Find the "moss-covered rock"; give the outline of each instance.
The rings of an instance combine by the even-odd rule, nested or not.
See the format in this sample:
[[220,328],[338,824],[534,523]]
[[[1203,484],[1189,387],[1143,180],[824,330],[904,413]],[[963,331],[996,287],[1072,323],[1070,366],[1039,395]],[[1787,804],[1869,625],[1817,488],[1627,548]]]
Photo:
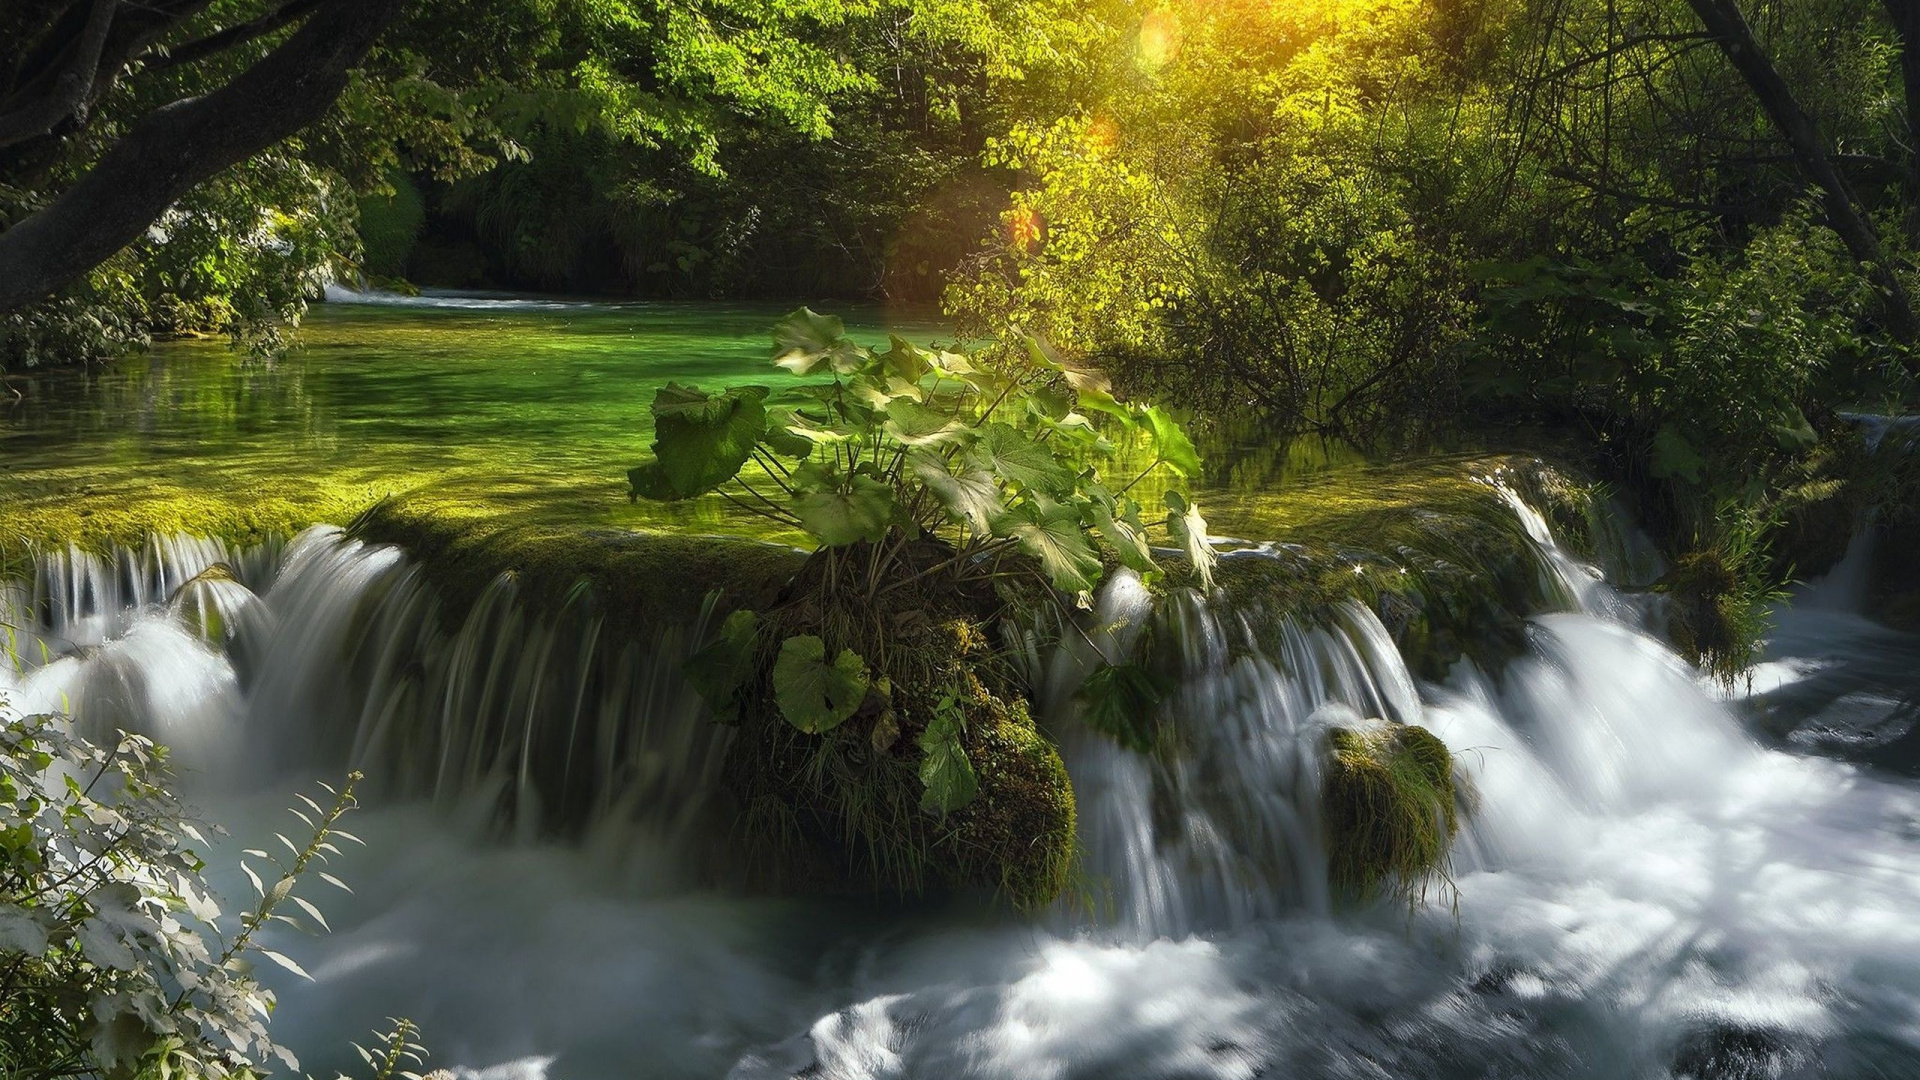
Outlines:
[[412,555],[442,598],[444,612],[454,621],[464,617],[487,586],[502,574],[514,574],[529,602],[558,606],[579,588],[587,587],[614,628],[649,638],[664,625],[691,622],[710,594],[721,593],[726,608],[768,606],[803,564],[806,554],[786,545],[739,538],[595,529],[470,517],[450,513],[439,499],[385,499],[355,517],[349,531],[361,540],[398,546]]
[[1362,728],[1331,728],[1321,796],[1330,881],[1337,894],[1362,901],[1389,894],[1417,897],[1433,877],[1445,874],[1451,842],[1458,830],[1458,794],[1451,755],[1439,738],[1421,727],[1376,721]]
[[[1076,831],[1073,788],[1057,749],[1032,722],[1018,677],[990,644],[983,627],[998,603],[992,593],[912,593],[878,610],[845,591],[816,589],[817,558],[797,578],[782,601],[767,611],[758,682],[749,694],[726,770],[728,788],[743,802],[746,837],[764,877],[785,888],[877,889],[909,896],[930,888],[989,888],[1022,910],[1045,906],[1066,888]],[[783,718],[772,688],[771,656],[781,640],[800,633],[821,636],[829,656],[850,648],[871,668],[874,688],[853,717],[821,735],[801,732]],[[945,816],[926,807],[922,737],[943,713],[958,729],[960,747],[979,788],[971,800]]]
[[1550,519],[1556,536],[1579,550],[1593,546],[1595,512],[1591,490],[1537,458],[1477,457],[1436,460],[1405,468],[1346,470],[1314,479],[1273,499],[1274,548],[1225,557],[1216,572],[1224,602],[1253,622],[1316,618],[1341,601],[1355,600],[1375,610],[1416,672],[1437,678],[1462,655],[1489,669],[1524,651],[1526,618],[1570,602],[1544,561],[1538,544],[1494,482],[1513,488]]

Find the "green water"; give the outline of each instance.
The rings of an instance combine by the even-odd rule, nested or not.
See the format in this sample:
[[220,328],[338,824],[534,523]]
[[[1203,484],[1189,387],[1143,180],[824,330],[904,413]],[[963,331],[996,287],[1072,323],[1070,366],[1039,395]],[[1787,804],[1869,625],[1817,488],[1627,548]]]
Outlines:
[[[46,537],[119,531],[125,519],[150,525],[217,528],[238,519],[268,528],[331,519],[387,494],[429,490],[476,514],[527,514],[614,524],[725,527],[724,504],[669,508],[627,505],[623,472],[642,457],[651,440],[650,401],[668,380],[712,386],[787,377],[769,365],[770,327],[785,306],[675,303],[601,304],[522,299],[435,298],[408,304],[327,303],[315,307],[288,354],[272,363],[248,362],[217,341],[163,342],[142,356],[92,372],[56,371],[15,379],[22,400],[0,406],[0,501],[17,530]],[[925,312],[842,311],[856,337],[877,344],[891,331],[925,342],[949,336]]]
[[[789,306],[673,302],[612,304],[533,299],[437,298],[405,303],[329,303],[315,306],[288,354],[273,362],[250,361],[217,341],[169,342],[122,362],[93,370],[32,373],[14,380],[20,400],[0,399],[0,551],[10,541],[136,541],[149,532],[244,536],[289,533],[314,522],[341,522],[385,496],[431,503],[432,514],[487,525],[527,524],[753,534],[800,542],[714,496],[675,505],[627,502],[624,474],[648,452],[653,392],[670,380],[710,387],[789,378],[770,365],[770,328]],[[1197,426],[1208,469],[1197,490],[1216,535],[1275,540],[1314,527],[1366,521],[1372,512],[1430,504],[1468,479],[1459,456],[1371,465],[1352,452],[1266,436],[1257,424]],[[951,337],[929,311],[840,310],[856,338],[881,345],[890,331],[926,344]],[[1165,470],[1132,489],[1141,502],[1157,506]]]

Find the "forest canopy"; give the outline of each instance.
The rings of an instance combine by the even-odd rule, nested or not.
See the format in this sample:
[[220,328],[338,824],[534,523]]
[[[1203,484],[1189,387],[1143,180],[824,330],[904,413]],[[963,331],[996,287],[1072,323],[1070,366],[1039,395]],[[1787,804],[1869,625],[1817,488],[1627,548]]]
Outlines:
[[[985,340],[1035,333],[1134,392],[1380,446],[1504,417],[1574,427],[1659,484],[1753,501],[1806,463],[1839,412],[1911,395],[1914,255],[1920,240],[1915,14],[1904,0],[1734,4],[1733,0],[1096,0],[825,0],[651,4],[609,0],[294,0],[288,3],[43,0],[10,6],[0,31],[0,363],[12,367],[104,356],[162,334],[217,331],[269,353],[326,282],[487,287],[635,296],[941,301],[964,335]],[[102,219],[120,222],[126,241],[94,259],[58,239],[78,208],[96,247]],[[181,124],[251,86],[250,150],[227,122]],[[1673,508],[1681,532],[1705,520]]]

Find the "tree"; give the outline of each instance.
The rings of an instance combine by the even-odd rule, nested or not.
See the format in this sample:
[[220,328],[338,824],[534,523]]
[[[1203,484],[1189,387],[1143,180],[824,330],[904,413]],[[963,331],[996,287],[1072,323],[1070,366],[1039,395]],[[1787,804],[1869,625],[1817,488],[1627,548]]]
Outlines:
[[[1799,170],[1818,188],[1826,219],[1873,282],[1880,295],[1887,328],[1903,345],[1911,346],[1920,340],[1920,327],[1905,289],[1889,264],[1878,236],[1862,213],[1846,179],[1837,170],[1811,117],[1806,113],[1750,29],[1735,0],[1687,0],[1732,66],[1738,71],[1781,136],[1787,141]],[[1890,11],[1907,6],[1904,0],[1886,0]],[[1916,89],[1910,77],[1907,88],[1910,102]],[[1903,61],[1903,71],[1912,66]]]
[[345,89],[348,77],[401,8],[403,0],[290,0],[266,14],[186,42],[175,52],[143,52],[205,8],[208,0],[187,0],[137,5],[118,0],[76,0],[50,21],[37,44],[22,51],[8,96],[0,104],[0,146],[32,159],[36,145],[58,140],[87,125],[96,105],[131,68],[193,63],[300,20],[298,32],[226,85],[208,94],[166,102],[132,124],[77,183],[0,234],[0,314],[11,311],[53,293],[108,258],[149,229],[171,205],[203,181],[316,121]]

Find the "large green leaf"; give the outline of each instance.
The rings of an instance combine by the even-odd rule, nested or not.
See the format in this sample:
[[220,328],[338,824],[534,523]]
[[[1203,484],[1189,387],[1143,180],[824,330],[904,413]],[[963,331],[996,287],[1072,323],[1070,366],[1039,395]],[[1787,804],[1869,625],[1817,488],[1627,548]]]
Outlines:
[[884,536],[893,514],[893,491],[890,485],[863,475],[851,477],[851,490],[827,490],[798,495],[792,502],[793,511],[807,530],[827,546],[843,546],[862,541],[878,541]]
[[917,741],[923,753],[920,775],[924,788],[921,804],[923,810],[944,816],[968,804],[977,796],[979,785],[977,775],[966,753],[961,737],[964,720],[952,696],[946,696],[936,707],[934,717]]
[[1151,573],[1159,570],[1144,536],[1144,527],[1138,517],[1138,508],[1129,502],[1129,509],[1117,514],[1102,499],[1090,500],[1085,515],[1118,554],[1119,559],[1124,566],[1139,573]]
[[804,376],[828,369],[840,374],[851,374],[867,361],[867,351],[845,337],[844,324],[838,316],[822,316],[803,306],[777,322],[773,331],[775,342],[773,363],[795,374]]
[[920,447],[947,445],[969,441],[973,435],[973,429],[955,419],[947,412],[905,400],[896,400],[887,405],[885,431],[890,437],[907,446]]
[[[765,388],[736,386],[718,395],[707,395],[694,388],[671,384],[657,393],[654,408],[656,419],[653,449],[662,475],[676,497],[690,498],[716,488],[736,476],[766,431]],[[654,497],[636,481],[633,490],[644,497]]]
[[916,476],[934,495],[954,521],[963,522],[981,534],[990,532],[993,523],[1005,510],[999,485],[991,474],[979,469],[969,468],[957,476],[950,471],[946,462],[936,454],[916,451],[910,457],[910,463]]
[[879,357],[884,370],[890,377],[917,385],[932,369],[932,354],[894,335],[890,341],[890,349]]
[[1068,505],[1027,502],[999,518],[994,525],[994,534],[1015,539],[1021,548],[1038,560],[1049,579],[1062,591],[1076,593],[1091,590],[1100,577],[1102,566],[1083,531],[1080,512]]
[[791,429],[796,414],[789,408],[768,409],[766,429],[762,439],[763,444],[780,457],[800,459],[806,457],[813,451],[814,441]]
[[830,664],[826,659],[824,641],[815,635],[797,635],[784,641],[772,672],[775,697],[783,716],[798,730],[818,735],[841,725],[857,711],[868,692],[869,675],[862,657],[844,648]]
[[1164,500],[1169,511],[1167,522],[1170,535],[1182,548],[1205,587],[1212,588],[1214,566],[1218,559],[1217,553],[1208,542],[1207,524],[1201,515],[1198,506],[1189,502],[1177,492],[1168,491]]
[[742,609],[728,616],[714,640],[687,658],[681,665],[683,674],[718,719],[729,722],[737,718],[738,691],[751,674],[759,624],[757,615],[751,610]]
[[948,471],[947,464],[939,455],[917,452],[909,459],[915,474],[947,511],[947,515],[956,521],[963,521],[977,532],[991,532],[995,519],[1006,512],[1006,503],[1000,502],[1000,484],[984,469],[967,469],[957,477]]
[[643,498],[653,501],[671,501],[682,498],[657,460],[650,460],[629,470],[627,475],[630,483],[630,502]]
[[1084,706],[1084,719],[1089,726],[1108,735],[1125,746],[1138,752],[1152,752],[1158,741],[1158,718],[1162,702],[1172,687],[1165,677],[1140,663],[1102,666],[1087,678],[1077,695]]
[[1159,406],[1146,409],[1145,416],[1151,426],[1158,458],[1183,477],[1192,476],[1199,472],[1201,464],[1197,451],[1182,427]]
[[1020,487],[1051,493],[1059,493],[1071,487],[1074,479],[1073,472],[1060,462],[1047,447],[1009,425],[995,422],[980,429],[980,437],[967,453],[967,462]]

